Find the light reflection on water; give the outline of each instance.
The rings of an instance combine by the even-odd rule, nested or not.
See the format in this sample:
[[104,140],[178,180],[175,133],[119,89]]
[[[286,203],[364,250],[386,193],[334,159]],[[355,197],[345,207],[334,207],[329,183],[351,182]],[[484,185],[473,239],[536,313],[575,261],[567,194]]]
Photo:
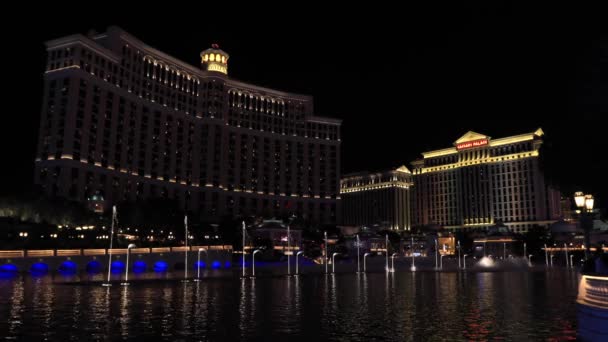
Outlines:
[[509,340],[572,339],[576,337],[576,314],[575,299],[578,279],[575,273],[563,270],[549,272],[461,273],[411,272],[301,275],[297,277],[258,277],[254,279],[226,278],[191,282],[133,283],[127,287],[78,286],[55,283],[66,279],[56,275],[35,278],[28,275],[0,280],[0,338],[42,340],[114,340],[119,339],[204,340],[317,339],[368,341],[378,339],[403,340],[476,340],[505,339]]

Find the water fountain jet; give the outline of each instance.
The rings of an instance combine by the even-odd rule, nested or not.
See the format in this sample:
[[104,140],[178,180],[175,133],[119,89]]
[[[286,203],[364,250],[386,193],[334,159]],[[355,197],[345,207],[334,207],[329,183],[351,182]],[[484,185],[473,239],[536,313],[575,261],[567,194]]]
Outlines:
[[108,252],[108,271],[107,282],[101,285],[104,286],[111,286],[110,280],[111,272],[112,247],[113,242],[114,226],[116,219],[117,212],[116,210],[116,206],[113,206],[112,210],[111,229],[110,242],[110,246]]

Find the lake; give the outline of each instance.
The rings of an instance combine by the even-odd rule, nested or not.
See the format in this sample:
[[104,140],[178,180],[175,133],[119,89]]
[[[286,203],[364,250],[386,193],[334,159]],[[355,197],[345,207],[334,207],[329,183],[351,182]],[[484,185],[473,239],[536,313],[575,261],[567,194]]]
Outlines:
[[[382,272],[368,273],[307,274],[296,277],[265,275],[252,279],[240,279],[236,270],[217,270],[214,275],[204,272],[202,282],[158,281],[133,283],[129,286],[70,285],[63,282],[77,280],[78,276],[46,275],[37,277],[27,274],[0,279],[0,337],[11,339],[80,341],[85,340],[135,340],[148,339],[172,341],[181,340],[303,340],[362,341],[385,340],[415,341],[452,340],[564,340],[576,338],[576,299],[578,280],[577,272],[561,269],[545,271],[469,272],[400,271],[390,274]],[[151,277],[171,278],[171,273]]]

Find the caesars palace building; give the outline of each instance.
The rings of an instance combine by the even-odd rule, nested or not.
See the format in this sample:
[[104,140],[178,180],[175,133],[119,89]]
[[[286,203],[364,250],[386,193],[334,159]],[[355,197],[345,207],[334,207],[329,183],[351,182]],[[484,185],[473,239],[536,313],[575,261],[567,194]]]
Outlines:
[[[514,231],[523,232],[535,225],[546,226],[560,217],[560,197],[558,192],[550,188],[546,183],[538,160],[544,132],[539,128],[535,132],[494,139],[488,136],[470,131],[454,142],[452,147],[422,153],[422,158],[413,162],[411,171],[403,166],[387,173],[356,174],[345,176],[341,181],[343,223],[347,225],[366,225],[382,222],[390,229],[409,230],[413,226],[440,226],[447,229],[482,229],[502,222]],[[379,210],[360,211],[361,207],[375,208],[378,202],[387,205]]]
[[207,217],[250,215],[274,216],[295,214],[315,222],[335,223],[338,219],[341,120],[313,115],[313,97],[274,90],[238,81],[228,76],[228,54],[215,46],[200,53],[201,67],[192,66],[149,46],[117,27],[110,27],[106,33],[85,35],[76,34],[47,42],[48,61],[44,77],[44,92],[35,169],[35,181],[48,195],[62,197],[82,202],[102,198],[102,208],[122,202],[158,198],[175,199],[184,208]]

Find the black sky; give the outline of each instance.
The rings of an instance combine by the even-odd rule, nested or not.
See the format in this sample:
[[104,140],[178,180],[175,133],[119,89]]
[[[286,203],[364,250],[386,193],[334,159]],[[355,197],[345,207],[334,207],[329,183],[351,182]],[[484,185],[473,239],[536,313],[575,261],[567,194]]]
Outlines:
[[425,7],[359,9],[352,14],[349,7],[329,13],[327,8],[307,8],[305,13],[293,8],[277,12],[267,8],[233,13],[239,6],[235,3],[217,9],[202,5],[198,8],[165,5],[145,10],[103,3],[92,10],[73,5],[62,8],[56,3],[37,9],[43,16],[37,19],[26,11],[14,15],[22,21],[5,28],[4,43],[11,53],[3,55],[5,81],[10,79],[1,133],[4,164],[0,193],[21,192],[31,184],[42,93],[42,76],[45,65],[44,41],[74,33],[87,33],[91,28],[100,32],[110,25],[118,25],[146,43],[195,66],[199,65],[199,52],[216,42],[230,54],[229,73],[234,78],[278,89],[314,95],[316,114],[343,119],[342,140],[342,172],[383,169],[409,163],[426,150],[447,147],[469,129],[495,137],[530,132],[542,127],[546,134],[545,155],[547,176],[567,192],[581,188],[608,199],[608,130],[605,118],[608,114],[608,27],[600,9],[563,6],[555,3],[514,5],[500,2],[465,5],[432,3]]

